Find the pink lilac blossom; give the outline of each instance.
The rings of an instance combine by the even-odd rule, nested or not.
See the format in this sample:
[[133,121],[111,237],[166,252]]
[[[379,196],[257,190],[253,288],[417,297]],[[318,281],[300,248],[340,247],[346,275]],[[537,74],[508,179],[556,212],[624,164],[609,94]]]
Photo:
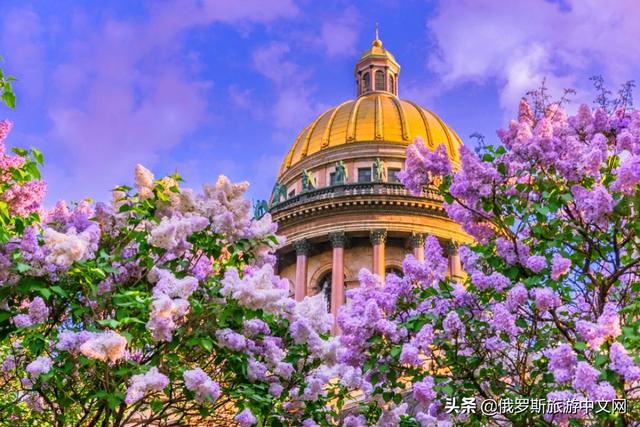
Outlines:
[[201,368],[198,367],[191,370],[186,370],[183,375],[185,386],[190,391],[194,392],[196,400],[200,402],[208,401],[212,402],[217,400],[220,396],[221,393],[219,384],[211,379]]
[[80,346],[80,352],[87,357],[98,360],[103,361],[115,362],[123,357],[127,343],[127,339],[113,331],[107,331],[105,332],[95,333],[92,337]]
[[97,227],[85,230],[78,234],[74,228],[70,229],[67,234],[61,233],[51,228],[45,228],[43,235],[46,247],[49,253],[46,258],[47,262],[56,264],[64,268],[70,267],[74,262],[90,258],[93,254],[92,248],[97,245],[96,236],[100,236]]
[[125,400],[125,403],[130,404],[137,402],[143,398],[148,393],[152,391],[162,391],[169,383],[169,378],[165,375],[159,372],[158,367],[152,367],[148,372],[132,376],[127,392]]
[[7,204],[11,215],[18,216],[26,216],[33,212],[37,211],[41,208],[46,192],[47,187],[45,182],[40,180],[34,180],[23,183],[16,183],[2,193],[2,198]]
[[152,173],[146,168],[140,164],[135,164],[135,182],[139,195],[141,199],[147,199],[153,196],[154,181],[154,177]]
[[235,418],[236,422],[241,426],[239,427],[250,427],[256,424],[257,423],[257,419],[249,409],[244,409],[243,411],[238,414]]
[[27,365],[25,370],[32,376],[30,377],[36,378],[43,374],[47,374],[53,366],[53,361],[47,356],[39,356],[38,358]]
[[551,277],[553,280],[557,280],[569,271],[571,266],[571,261],[557,253],[553,255],[552,262],[552,266]]

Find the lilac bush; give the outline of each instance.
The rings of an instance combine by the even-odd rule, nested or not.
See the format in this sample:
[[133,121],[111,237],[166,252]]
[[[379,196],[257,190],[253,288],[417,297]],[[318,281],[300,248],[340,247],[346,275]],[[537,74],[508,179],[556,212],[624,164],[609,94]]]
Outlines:
[[[258,221],[251,218],[251,204],[243,196],[247,184],[232,184],[222,175],[214,185],[205,185],[202,194],[180,187],[177,175],[157,180],[141,165],[136,166],[135,187],[118,186],[111,203],[58,203],[51,210],[30,204],[27,218],[16,213],[4,229],[8,237],[0,247],[2,285],[0,289],[0,389],[0,425],[75,425],[183,425],[185,420],[220,423],[235,420],[241,425],[298,425],[299,416],[326,423],[336,413],[327,403],[334,397],[328,385],[337,361],[338,342],[328,334],[332,321],[322,296],[309,297],[297,304],[290,296],[290,283],[274,274],[274,250],[282,243],[268,214]],[[8,211],[18,202],[12,199]]]
[[[341,309],[338,320],[344,334],[339,339],[345,349],[340,361],[354,371],[347,380],[342,376],[343,387],[362,398],[343,423],[350,426],[522,425],[630,425],[640,419],[639,319],[640,261],[638,210],[640,206],[640,113],[623,101],[614,108],[580,106],[574,116],[568,116],[560,103],[549,103],[543,92],[533,92],[532,101],[521,100],[518,118],[498,133],[501,145],[482,147],[477,154],[462,146],[460,165],[450,165],[443,146],[431,153],[419,139],[407,151],[407,169],[400,174],[401,182],[418,195],[424,186],[431,186],[444,197],[446,211],[476,243],[458,248],[465,273],[458,277],[446,277],[447,261],[436,237],[426,239],[424,263],[409,255],[404,262],[404,277],[389,275],[384,283],[367,271],[361,272],[359,288],[347,292],[352,304]],[[508,408],[519,400],[546,399],[548,407],[517,412]],[[597,411],[585,406],[569,407],[587,401],[606,401],[606,410]],[[492,400],[501,405],[491,414],[481,412],[481,403]],[[613,399],[626,400],[626,410],[613,407]],[[475,410],[459,410],[464,398]]]

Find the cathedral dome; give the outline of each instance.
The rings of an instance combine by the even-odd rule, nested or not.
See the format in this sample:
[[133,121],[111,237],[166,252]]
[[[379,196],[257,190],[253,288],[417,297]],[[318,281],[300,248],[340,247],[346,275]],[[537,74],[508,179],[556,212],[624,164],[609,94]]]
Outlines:
[[409,145],[417,137],[421,137],[428,148],[434,150],[439,144],[444,144],[452,162],[457,163],[459,159],[459,147],[463,144],[457,134],[434,113],[410,101],[399,99],[392,91],[378,90],[363,92],[357,99],[347,101],[322,113],[299,134],[284,160],[280,169],[279,176],[283,175],[287,170],[305,158],[320,153],[324,150],[346,144],[358,144],[376,142],[384,142]]

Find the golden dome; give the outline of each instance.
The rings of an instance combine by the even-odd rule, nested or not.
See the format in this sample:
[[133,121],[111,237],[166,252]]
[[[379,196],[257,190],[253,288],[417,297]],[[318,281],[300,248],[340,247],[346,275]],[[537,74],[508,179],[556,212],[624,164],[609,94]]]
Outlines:
[[407,145],[411,144],[416,137],[421,137],[431,150],[444,143],[450,158],[454,162],[459,161],[459,148],[462,143],[457,134],[432,112],[417,105],[411,101],[403,100],[392,94],[385,92],[373,92],[341,104],[322,113],[299,134],[284,160],[279,173],[279,178],[288,169],[306,157],[316,154],[326,149],[347,144],[373,142],[401,143]]

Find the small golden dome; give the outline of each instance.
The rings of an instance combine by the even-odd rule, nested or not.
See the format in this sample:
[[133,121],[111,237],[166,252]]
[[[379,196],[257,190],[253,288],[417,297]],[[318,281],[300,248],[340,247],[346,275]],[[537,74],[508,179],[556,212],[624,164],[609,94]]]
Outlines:
[[392,94],[384,92],[373,92],[345,102],[321,114],[300,133],[285,158],[280,169],[279,177],[298,162],[307,157],[319,153],[323,150],[342,145],[354,143],[379,142],[399,143],[407,145],[411,144],[416,137],[422,137],[426,145],[432,150],[444,143],[451,160],[457,163],[459,159],[459,147],[463,144],[457,134],[432,112],[417,105],[410,101],[402,100]]

